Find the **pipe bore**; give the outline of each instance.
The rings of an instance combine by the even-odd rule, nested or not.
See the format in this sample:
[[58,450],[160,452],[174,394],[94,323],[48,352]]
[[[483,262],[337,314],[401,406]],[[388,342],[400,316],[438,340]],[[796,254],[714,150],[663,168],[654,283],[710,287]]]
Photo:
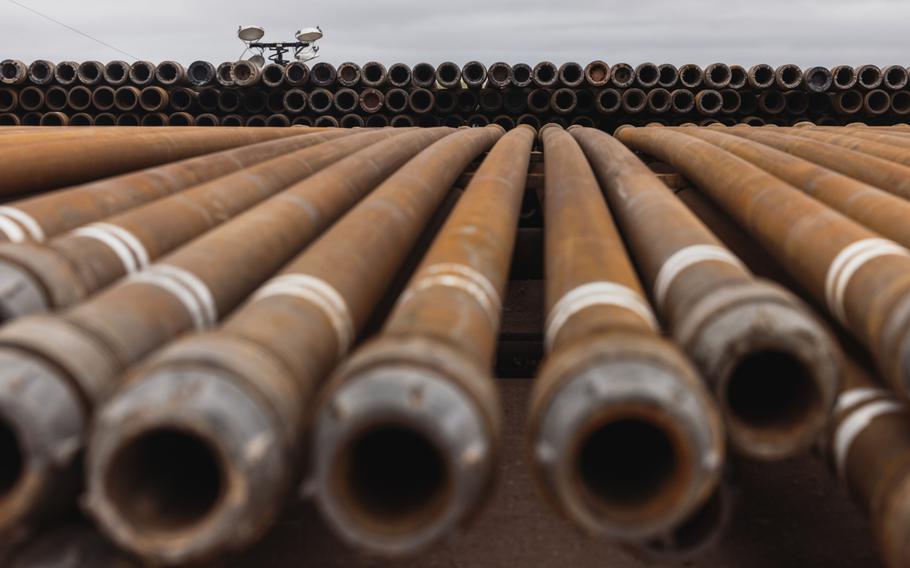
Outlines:
[[4,421],[0,419],[0,455],[2,459],[0,463],[0,501],[15,491],[21,480],[25,469],[24,456],[15,429]]
[[123,519],[135,528],[158,533],[175,533],[201,523],[220,503],[226,485],[219,459],[210,445],[195,434],[182,430],[162,428],[145,432],[118,449],[111,461],[105,477],[105,489],[111,501],[119,504],[119,512]]

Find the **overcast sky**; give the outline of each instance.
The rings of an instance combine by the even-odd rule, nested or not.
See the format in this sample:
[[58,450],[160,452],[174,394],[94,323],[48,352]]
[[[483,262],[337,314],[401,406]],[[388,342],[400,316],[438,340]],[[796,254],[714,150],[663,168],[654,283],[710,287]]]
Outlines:
[[[387,64],[399,61],[406,63],[479,60],[486,62],[588,61],[592,59],[638,63],[645,61],[706,64],[716,61],[744,64],[793,62],[803,66],[845,64],[910,64],[910,0],[430,0],[154,0],[16,0],[137,57],[153,61],[174,59],[187,63],[199,58],[217,62],[237,59],[243,47],[235,35],[238,24],[259,24],[267,29],[266,41],[290,40],[299,27],[320,25],[326,34],[321,43],[320,59],[331,62],[377,60]],[[36,15],[7,0],[0,0],[0,58],[106,61],[131,58]]]

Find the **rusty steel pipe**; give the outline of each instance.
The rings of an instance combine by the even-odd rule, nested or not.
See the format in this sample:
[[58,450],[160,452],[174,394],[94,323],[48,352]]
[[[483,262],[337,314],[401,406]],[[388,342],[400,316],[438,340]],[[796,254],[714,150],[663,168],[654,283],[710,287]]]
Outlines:
[[[14,114],[10,113],[6,113],[0,112],[0,126],[19,126],[22,124],[18,116]],[[0,92],[0,98],[2,98],[2,92]]]
[[636,88],[632,88],[622,91],[621,104],[623,112],[630,114],[639,114],[647,108],[647,98],[646,94],[643,90]]
[[[195,120],[192,114],[185,112],[176,112],[168,115],[168,118],[166,124],[167,126],[190,127],[195,126]],[[273,126],[289,126],[289,120],[287,124],[275,125]]]
[[136,113],[129,112],[119,114],[116,118],[116,126],[121,127],[135,127],[140,126],[142,118]]
[[656,88],[648,91],[647,96],[647,105],[648,111],[654,114],[664,114],[670,111],[672,107],[670,92],[662,88]]
[[174,86],[182,84],[187,81],[187,76],[186,69],[179,63],[175,61],[163,61],[156,66],[155,79],[161,84],[165,86]]
[[[172,108],[179,112],[190,111],[194,106],[198,97],[196,91],[182,87],[169,90],[169,101]],[[98,89],[96,89],[93,100],[97,97]]]
[[622,102],[622,96],[618,90],[610,88],[606,88],[597,92],[595,96],[595,107],[598,112],[602,114],[611,114],[616,112],[621,108]]
[[807,112],[809,105],[809,100],[806,91],[796,90],[784,92],[785,110],[790,114],[799,116],[803,115]]
[[891,100],[891,112],[902,116],[910,114],[910,91],[905,90],[892,93]]
[[695,97],[691,91],[687,89],[676,89],[670,93],[671,107],[674,113],[679,114],[686,114],[692,111],[695,107]]
[[825,448],[833,474],[847,486],[854,498],[870,518],[873,532],[883,561],[890,568],[901,568],[910,564],[910,551],[906,537],[910,513],[910,416],[907,406],[880,387],[880,383],[864,369],[864,365],[858,361],[847,360],[844,388],[839,397],[833,420],[825,440]]
[[408,92],[403,89],[394,88],[396,89],[389,89],[385,94],[385,105],[388,110],[393,113],[400,113],[405,111],[408,107],[408,100],[409,96]]
[[817,66],[809,68],[804,71],[802,80],[805,90],[811,93],[824,93],[831,89],[833,81],[832,72],[824,67]]
[[[48,493],[68,482],[78,449],[66,455],[59,453],[52,465],[43,454],[62,443],[80,446],[85,436],[84,417],[111,394],[121,373],[151,351],[185,331],[208,328],[216,323],[219,314],[229,311],[299,249],[301,239],[310,240],[360,197],[340,191],[326,199],[320,185],[272,201],[171,255],[142,276],[127,280],[89,302],[60,316],[28,318],[5,328],[7,347],[1,351],[11,356],[3,371],[25,368],[45,369],[51,360],[61,365],[50,372],[32,376],[37,389],[48,392],[45,409],[25,416],[5,411],[4,420],[28,441],[17,448],[30,477],[18,479],[13,492],[4,495],[2,525],[5,531],[8,523],[39,517],[48,512]],[[27,345],[36,350],[23,358],[10,344]],[[205,262],[213,258],[239,258],[240,263]],[[15,397],[24,411],[31,402],[23,397]],[[293,226],[277,226],[275,219],[290,219]],[[302,201],[307,207],[289,206]],[[55,420],[48,429],[44,422]],[[45,337],[37,340],[35,333]]]
[[218,95],[217,106],[219,111],[231,113],[239,110],[243,102],[243,98],[240,91],[236,89],[226,89],[219,92]]
[[875,89],[866,93],[863,99],[863,108],[866,113],[870,115],[881,115],[885,113],[890,109],[891,101],[891,96],[887,91],[880,89]]
[[97,61],[87,61],[80,64],[77,69],[77,78],[81,84],[91,86],[95,85],[103,81],[104,73],[104,65]]
[[52,83],[54,80],[54,76],[55,64],[46,60],[34,60],[28,67],[27,73],[28,81],[35,85],[46,85]]
[[364,112],[370,114],[378,112],[382,109],[385,101],[385,96],[379,89],[367,88],[360,91],[358,104],[360,109]]
[[186,76],[187,80],[193,87],[198,88],[206,87],[215,81],[216,73],[216,68],[210,62],[202,60],[198,60],[191,63],[186,70]]
[[67,126],[69,123],[69,117],[67,114],[60,112],[49,112],[41,115],[39,126]]
[[479,91],[478,98],[478,103],[481,111],[487,113],[494,114],[499,112],[502,110],[504,99],[502,91],[492,88],[484,88]]
[[[491,64],[488,70],[488,80],[490,87],[500,89],[506,88],[511,83],[512,71],[510,65],[504,62],[496,62]],[[574,84],[577,86],[583,79],[582,75],[581,80]],[[579,75],[582,73],[579,67]],[[562,73],[562,67],[559,72]]]
[[284,83],[285,77],[285,70],[283,65],[269,63],[262,68],[261,73],[261,82],[266,86],[272,88],[280,87]]
[[333,107],[339,112],[343,114],[351,112],[357,108],[359,101],[359,94],[351,88],[342,88],[335,91],[333,98]]
[[373,61],[363,64],[361,71],[361,83],[367,87],[378,88],[383,86],[387,82],[388,74],[386,67],[382,64],[378,62]]
[[558,80],[558,68],[552,62],[546,61],[542,61],[534,66],[532,72],[532,80],[535,86],[539,88],[547,88],[555,86]]
[[855,69],[857,84],[860,88],[867,90],[871,90],[879,88],[881,86],[883,78],[882,71],[879,67],[870,64],[860,66]]
[[561,88],[554,91],[550,97],[549,106],[555,113],[562,115],[570,114],[576,111],[577,105],[577,97],[574,89],[565,88]]
[[11,85],[20,85],[24,83],[28,80],[28,67],[21,61],[13,59],[7,59],[0,62],[0,84]]
[[[144,87],[150,85],[155,79],[156,66],[152,63],[147,61],[136,61],[131,65],[129,75],[129,81],[134,85],[138,87]],[[60,64],[58,64],[59,69]]]
[[[882,374],[896,392],[906,397],[910,383],[908,323],[910,316],[910,255],[905,248],[871,231],[780,180],[708,143],[668,129],[625,129],[619,135],[621,140],[641,151],[647,152],[675,166],[681,173],[707,193],[751,235],[762,244],[819,303],[870,351]],[[747,129],[740,127],[728,130],[736,134]]]
[[[411,70],[411,82],[414,87],[431,88],[436,84],[436,70],[430,63],[417,63]],[[391,68],[390,71],[390,81],[395,86],[391,76]]]
[[[593,130],[572,131],[589,158],[657,310],[675,340],[696,364],[721,407],[733,448],[755,459],[781,460],[807,450],[825,426],[839,386],[839,350],[827,333],[807,312],[799,300],[779,286],[754,278],[745,266],[676,199],[646,165],[613,138]],[[717,134],[711,129],[686,128],[682,132]]]
[[75,113],[70,118],[70,126],[94,126],[94,120],[93,116],[87,113]]
[[837,113],[849,115],[858,113],[863,109],[864,98],[861,92],[853,89],[849,89],[835,94],[832,98],[832,105]]
[[[449,130],[408,133],[385,146],[399,169],[374,158],[336,173],[332,184],[342,188],[353,174],[363,194],[385,176],[390,176],[263,287],[218,330],[179,341],[134,373],[134,378],[101,412],[97,423],[122,423],[121,436],[105,426],[94,431],[88,457],[90,501],[103,528],[115,541],[150,560],[176,562],[197,560],[249,544],[258,537],[283,506],[298,472],[307,421],[317,386],[324,381],[378,301],[430,217],[464,167],[497,139],[502,129],[493,127],[447,135],[406,163],[408,157]],[[188,439],[200,442],[226,475],[218,476],[224,498],[215,501],[175,528],[162,523],[185,507],[180,491],[167,491],[167,472],[149,474],[140,464],[151,455],[141,439],[162,433],[186,431],[187,418],[195,424]],[[169,397],[186,379],[189,368],[196,380],[208,385],[213,397],[186,397],[147,413],[149,395]],[[137,485],[154,501],[158,514],[148,517],[131,505],[136,501],[119,488]],[[265,431],[271,440],[252,462],[239,449]],[[326,199],[340,192],[326,192],[319,186],[313,189]],[[228,434],[218,424],[225,419],[234,426]],[[277,316],[283,321],[280,329],[270,324]],[[315,292],[293,292],[308,286]],[[275,222],[265,217],[259,227]],[[203,421],[191,416],[203,413]],[[305,211],[297,213],[306,222]]]
[[309,79],[310,71],[308,67],[304,62],[294,61],[288,64],[285,68],[285,81],[288,86],[295,87],[299,87],[305,85]]
[[710,143],[723,149],[775,176],[867,227],[905,246],[910,248],[910,225],[906,221],[910,216],[910,202],[872,186],[800,158],[757,142],[729,135],[726,130],[706,130],[686,128],[682,132]]
[[550,89],[538,88],[529,92],[527,96],[527,106],[530,111],[540,114],[548,112],[550,108],[551,93]]
[[219,126],[220,122],[219,118],[215,115],[210,113],[203,113],[195,116],[195,125],[199,127],[208,127]]
[[231,77],[233,84],[239,87],[249,87],[258,84],[262,78],[262,69],[256,64],[247,60],[241,60],[232,65],[230,71]]
[[679,81],[682,87],[689,89],[695,89],[702,86],[704,79],[704,72],[701,67],[695,64],[687,64],[679,67]]
[[523,88],[530,86],[532,83],[532,69],[528,64],[522,63],[511,66],[510,73],[510,83],[512,87]]
[[742,98],[738,91],[731,88],[720,91],[720,95],[722,100],[721,112],[725,114],[735,114],[741,111],[742,105]]
[[705,68],[704,73],[704,86],[710,89],[718,90],[728,88],[732,77],[730,66],[722,63],[712,63]]
[[730,71],[730,80],[728,86],[728,88],[736,90],[741,90],[745,88],[748,81],[748,77],[746,69],[739,65],[732,65],[729,67]]
[[223,87],[230,87],[234,86],[234,80],[232,74],[233,62],[223,62],[217,66],[216,71],[215,79],[218,84]]
[[334,96],[332,92],[323,88],[318,88],[310,91],[309,94],[308,103],[311,110],[315,113],[320,114],[327,113],[332,108],[334,101]]
[[[337,79],[337,69],[332,65],[325,62],[321,62],[314,65],[310,71],[309,75],[310,83],[317,87],[326,88],[333,86]],[[364,69],[362,67],[361,72],[361,80],[363,80],[363,73]]]
[[200,130],[185,132],[170,131],[156,132],[143,131],[127,136],[107,135],[85,140],[74,146],[65,140],[44,142],[39,147],[29,146],[6,148],[0,156],[0,169],[4,174],[0,181],[0,195],[10,195],[68,186],[203,154],[227,149],[254,142],[299,134],[281,130],[258,134],[242,131],[221,131]]
[[799,88],[802,84],[803,80],[803,72],[796,64],[784,64],[777,67],[774,72],[774,83],[779,90],[791,90]]
[[[18,93],[18,105],[22,110],[29,111],[35,111],[39,110],[44,106],[45,100],[45,95],[43,90],[35,86],[29,86],[21,89]],[[9,111],[16,108],[16,93],[10,89],[6,104],[0,101],[0,110]]]
[[832,85],[835,90],[845,90],[852,89],[856,86],[857,78],[856,72],[853,67],[846,65],[839,65],[831,69],[832,77]]
[[[167,91],[161,87],[156,86],[144,87],[140,92],[138,103],[142,109],[148,112],[160,112],[167,108],[169,101],[169,95]],[[71,94],[79,88],[75,86],[70,92]],[[72,101],[69,103],[72,105]]]
[[99,111],[109,111],[115,107],[116,92],[113,87],[105,86],[99,86],[94,89],[91,94],[91,98],[90,102],[92,106]]
[[60,111],[66,108],[67,104],[68,92],[66,88],[59,86],[52,86],[45,91],[45,104],[50,111]]
[[898,65],[892,65],[885,68],[882,72],[882,87],[894,91],[905,89],[910,81],[910,75],[905,67]]
[[723,99],[721,95],[717,90],[705,89],[697,93],[694,100],[695,108],[699,114],[711,116],[721,112],[723,105]]
[[451,89],[457,88],[461,85],[462,75],[461,67],[452,62],[444,62],[437,66],[435,73],[436,81],[442,88]]
[[155,112],[153,113],[147,113],[142,115],[140,124],[144,127],[162,127],[166,125],[168,116],[162,112]]
[[435,100],[433,92],[427,89],[419,88],[415,88],[408,94],[408,108],[413,112],[417,114],[422,114],[430,112],[433,108]]
[[747,75],[748,84],[750,88],[760,90],[769,89],[775,82],[775,72],[774,68],[766,64],[758,64],[749,68]]
[[76,111],[83,111],[89,108],[92,103],[92,91],[87,86],[79,85],[69,89],[67,96],[67,105],[72,109]]
[[407,115],[399,115],[401,114],[393,116],[390,120],[390,126],[396,128],[408,128],[416,126],[415,120],[411,117]]
[[[600,60],[596,60],[588,63],[585,67],[583,73],[586,84],[596,88],[605,86],[610,82],[611,68],[606,62]],[[514,86],[526,86],[519,84],[513,80]],[[515,75],[513,66],[513,76]]]
[[[388,127],[390,123],[389,118],[382,114],[370,114],[366,119],[365,126],[369,128],[381,128]],[[461,126],[460,120],[458,126]]]
[[428,64],[418,64],[420,67],[420,79],[415,82],[414,75],[412,70],[408,65],[401,63],[397,63],[390,66],[388,70],[388,82],[391,86],[401,88],[409,86],[414,82],[414,86],[424,86],[424,88],[431,87],[435,81],[434,68]]
[[611,67],[610,76],[610,84],[614,87],[620,89],[625,89],[630,87],[634,84],[635,78],[635,74],[634,70],[629,64],[623,63],[617,63]]
[[665,63],[658,66],[658,85],[668,90],[674,88],[677,84],[679,80],[679,71],[674,65]]
[[[19,103],[19,95],[17,91],[10,88],[0,88],[0,112],[7,113],[16,109]],[[39,94],[43,105],[44,99],[44,92],[39,90]]]
[[[500,413],[491,372],[499,319],[534,134],[531,128],[523,127],[503,137],[485,159],[405,290],[378,338],[359,350],[336,372],[323,392],[315,420],[313,457],[318,503],[334,529],[350,544],[378,552],[392,555],[412,554],[429,546],[465,521],[478,507],[490,488],[499,442]],[[439,460],[430,480],[419,479],[415,462]],[[408,455],[408,460],[390,464],[384,455]],[[415,389],[419,389],[425,404],[412,405]],[[460,426],[442,431],[438,426],[443,422]],[[464,323],[456,328],[450,326],[454,316]],[[334,411],[343,404],[347,410],[342,416]],[[369,480],[379,477],[384,486]]]
[[[863,134],[859,132],[847,134],[832,133],[816,128],[785,130],[754,129],[736,128],[726,132],[752,140],[805,159],[832,170],[854,178],[904,198],[910,198],[910,149],[861,138]],[[903,159],[903,164],[895,162]]]
[[[438,90],[434,92],[435,101],[434,106],[434,112],[445,115],[449,115],[455,111],[457,106],[456,96],[454,92],[447,90]],[[506,95],[512,94],[513,97],[517,96],[522,102],[522,110],[525,104],[524,99],[524,94],[518,91],[507,91]],[[514,112],[521,112],[519,110]]]
[[656,64],[649,62],[638,64],[634,71],[636,85],[643,89],[650,89],[654,87],[658,84],[660,77],[660,70]]
[[54,78],[57,83],[65,86],[74,84],[77,80],[77,72],[79,64],[71,61],[62,61],[57,63],[54,72]]
[[589,533],[617,538],[639,540],[667,531],[703,504],[717,485],[724,460],[723,428],[719,413],[690,363],[673,345],[659,336],[657,322],[648,304],[584,153],[569,134],[552,125],[541,130],[545,160],[545,200],[546,306],[545,343],[548,354],[533,388],[529,418],[529,441],[532,469],[541,489],[558,510]]
[[780,91],[769,90],[761,93],[758,98],[758,106],[762,112],[772,115],[782,113],[786,108],[786,99]]

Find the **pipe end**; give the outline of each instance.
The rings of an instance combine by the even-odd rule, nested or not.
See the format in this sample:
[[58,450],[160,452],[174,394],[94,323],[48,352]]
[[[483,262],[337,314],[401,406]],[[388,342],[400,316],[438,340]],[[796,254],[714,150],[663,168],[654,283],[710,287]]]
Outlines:
[[807,451],[826,425],[841,383],[840,350],[823,326],[801,307],[799,301],[778,287],[760,283],[717,291],[690,310],[690,315],[677,335],[681,343],[689,345],[688,350],[713,389],[725,418],[728,433],[734,448],[752,458],[769,461],[782,459]]
[[50,308],[43,288],[31,273],[12,263],[0,259],[0,323],[9,321],[21,316],[29,314],[47,312]]
[[318,411],[315,423],[314,451],[316,498],[321,511],[341,537],[354,546],[388,556],[402,556],[416,553],[453,530],[474,510],[489,485],[494,467],[493,447],[484,422],[472,400],[452,383],[423,368],[396,364],[372,368],[347,380]]
[[78,472],[75,462],[83,441],[86,419],[82,400],[67,378],[55,369],[16,349],[0,348],[0,534],[25,528],[33,522],[37,522],[72,503],[76,495]]
[[590,533],[621,539],[640,540],[662,534],[681,522],[707,499],[719,480],[724,460],[722,426],[708,394],[692,387],[694,380],[683,380],[677,371],[649,353],[630,350],[599,361],[573,376],[553,393],[541,416],[532,449],[536,470],[544,486],[567,516]]
[[106,534],[120,546],[153,561],[171,564],[201,561],[251,543],[262,534],[276,514],[290,481],[289,455],[268,413],[224,371],[187,366],[165,365],[151,371],[114,396],[98,415],[90,440],[86,469],[88,476],[85,504]]

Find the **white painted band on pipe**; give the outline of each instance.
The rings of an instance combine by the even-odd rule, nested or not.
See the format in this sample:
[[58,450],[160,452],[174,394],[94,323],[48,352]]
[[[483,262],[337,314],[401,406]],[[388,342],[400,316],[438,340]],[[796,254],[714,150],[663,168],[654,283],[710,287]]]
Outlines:
[[440,263],[431,266],[422,271],[424,275],[411,284],[402,296],[399,302],[399,306],[409,301],[419,292],[437,286],[453,287],[462,290],[472,297],[485,312],[493,328],[498,327],[501,304],[501,300],[493,284],[480,272],[468,266],[455,263]]
[[680,273],[686,269],[701,262],[716,261],[723,262],[740,268],[748,273],[748,270],[739,259],[728,250],[716,245],[701,244],[689,246],[679,250],[673,254],[663,263],[654,281],[653,290],[655,302],[659,310],[663,310],[667,295],[671,286]]
[[884,389],[868,387],[861,387],[844,391],[838,396],[833,411],[834,415],[847,409],[878,397],[885,396],[888,394]]
[[842,421],[835,432],[833,447],[835,466],[839,477],[844,480],[847,455],[854,440],[877,418],[886,414],[903,411],[905,407],[895,399],[875,401],[865,405],[861,406]]
[[2,232],[10,242],[16,243],[20,243],[26,240],[25,234],[21,227],[11,219],[6,217],[0,216],[0,232]]
[[545,338],[545,344],[548,351],[552,349],[553,344],[560,330],[573,315],[589,307],[600,305],[608,305],[623,308],[637,315],[654,331],[659,331],[659,325],[650,307],[641,295],[632,289],[614,282],[599,281],[589,283],[576,287],[568,292],[553,306],[547,318]]
[[139,271],[140,267],[136,258],[128,245],[124,243],[121,239],[112,233],[102,228],[93,225],[89,225],[75,230],[70,234],[76,236],[94,239],[102,243],[112,250],[118,258],[127,274],[133,274]]
[[316,277],[304,274],[286,274],[274,278],[261,287],[253,296],[251,301],[256,301],[273,296],[282,295],[300,298],[318,307],[326,316],[336,333],[338,346],[338,357],[340,358],[347,353],[355,337],[355,331],[353,321],[347,304],[342,295],[328,283]]
[[910,251],[894,242],[886,239],[878,238],[870,238],[857,241],[845,247],[833,260],[830,265],[826,276],[825,289],[826,302],[831,313],[843,323],[847,325],[844,301],[847,288],[854,274],[870,261],[883,256],[893,255],[910,257]]
[[[210,317],[210,312],[204,301],[193,287],[187,285],[185,277],[179,278],[175,276],[175,270],[182,270],[175,267],[167,265],[165,269],[161,269],[162,265],[157,265],[133,275],[128,282],[153,285],[168,292],[173,296],[184,306],[192,321],[195,328],[200,331],[211,328],[217,321]],[[211,298],[211,294],[206,287],[206,294]]]
[[44,241],[46,237],[42,228],[38,222],[31,216],[19,209],[9,206],[0,206],[0,216],[8,217],[23,227],[34,241]]

